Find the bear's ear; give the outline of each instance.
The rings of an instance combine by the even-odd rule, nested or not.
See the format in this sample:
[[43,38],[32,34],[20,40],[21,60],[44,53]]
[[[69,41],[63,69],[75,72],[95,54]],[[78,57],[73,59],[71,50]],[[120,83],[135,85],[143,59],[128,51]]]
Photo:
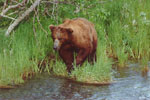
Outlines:
[[70,28],[66,28],[67,33],[72,34],[73,32],[74,31]]
[[52,32],[55,28],[55,26],[54,25],[50,25],[49,27]]
[[63,23],[66,23],[70,21],[70,19],[66,18],[68,19],[63,20]]

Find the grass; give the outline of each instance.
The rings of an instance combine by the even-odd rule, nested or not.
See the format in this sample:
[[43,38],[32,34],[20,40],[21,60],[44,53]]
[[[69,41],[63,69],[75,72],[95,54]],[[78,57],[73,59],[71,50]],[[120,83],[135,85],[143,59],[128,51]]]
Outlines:
[[72,71],[71,77],[75,78],[77,81],[89,83],[97,83],[110,82],[111,80],[112,73],[111,72],[112,63],[110,59],[109,60],[106,54],[106,46],[104,45],[98,45],[97,52],[97,62],[93,65],[89,64],[88,62],[84,63],[84,65],[83,66],[78,68],[77,66],[73,72]]
[[[32,24],[28,24],[28,22],[20,25],[17,30],[14,33],[13,32],[11,37],[4,37],[4,34],[0,34],[1,35],[1,39],[0,46],[1,44],[0,55],[0,70],[1,68],[0,77],[0,84],[16,84],[24,82],[24,81],[22,78],[24,72],[29,72],[33,70],[34,72],[38,72],[38,70],[39,70],[37,65],[38,61],[46,56],[46,54],[45,52],[49,51],[50,48],[49,43],[52,41],[46,41],[45,39],[47,39],[45,35],[44,35],[42,30],[38,30],[37,34],[38,36],[39,37],[35,37],[33,32],[32,29]],[[41,41],[43,40],[45,40],[45,41]],[[27,75],[29,74],[27,73],[26,73]]]
[[[0,29],[0,85],[10,85],[22,83],[25,81],[22,78],[25,71],[28,78],[28,72],[32,71],[35,73],[41,72],[38,67],[38,61],[43,60],[49,52],[59,56],[53,51],[52,46],[53,44],[48,26],[52,24],[56,25],[62,23],[62,20],[66,18],[70,18],[82,17],[86,18],[95,24],[95,27],[97,31],[98,35],[97,61],[94,65],[91,65],[86,61],[81,68],[76,68],[69,77],[74,78],[78,81],[85,82],[96,82],[94,83],[103,82],[107,82],[111,81],[112,75],[111,68],[113,63],[115,63],[120,67],[127,67],[127,62],[132,61],[140,62],[143,67],[147,66],[148,62],[150,59],[150,15],[149,11],[150,7],[149,5],[150,1],[146,0],[144,2],[137,0],[114,0],[110,1],[106,0],[106,3],[98,3],[97,4],[98,0],[94,1],[96,2],[83,0],[81,1],[77,1],[80,7],[80,12],[74,13],[76,6],[60,4],[52,17],[47,17],[42,15],[40,18],[41,23],[43,27],[48,33],[48,34],[43,31],[37,21],[34,25],[36,30],[36,35],[33,31],[33,26],[32,19],[26,21],[21,23],[12,34],[10,37],[5,37],[4,33],[6,29]],[[56,58],[56,62],[50,62],[50,66],[46,65],[46,70],[51,74],[52,71],[55,75],[68,76],[65,65],[61,60],[57,59]],[[113,57],[113,61],[111,58],[108,57]]]

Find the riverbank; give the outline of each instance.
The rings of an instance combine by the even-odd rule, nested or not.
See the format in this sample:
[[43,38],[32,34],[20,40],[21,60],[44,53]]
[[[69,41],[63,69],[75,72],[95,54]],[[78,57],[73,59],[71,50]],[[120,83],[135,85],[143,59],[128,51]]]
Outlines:
[[25,84],[24,84],[18,88],[10,89],[0,89],[0,100],[8,100],[12,99],[17,100],[36,100],[34,99],[41,100],[48,100],[52,99],[61,100],[80,100],[89,99],[94,100],[96,99],[101,100],[105,99],[110,100],[122,100],[120,99],[127,100],[149,100],[150,98],[150,84],[149,86],[150,80],[150,73],[147,78],[141,76],[140,65],[137,63],[130,63],[128,67],[120,70],[115,70],[115,72],[113,75],[113,80],[117,81],[116,83],[111,85],[99,86],[87,85],[75,83],[69,80],[58,77],[56,77],[52,76],[47,73],[43,73],[38,75],[34,77]]

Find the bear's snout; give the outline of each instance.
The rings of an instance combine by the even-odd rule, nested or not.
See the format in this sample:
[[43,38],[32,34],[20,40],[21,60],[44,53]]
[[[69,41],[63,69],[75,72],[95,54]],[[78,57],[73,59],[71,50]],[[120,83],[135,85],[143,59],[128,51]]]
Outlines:
[[60,46],[59,48],[59,44],[60,44],[58,39],[57,38],[54,42],[53,50],[54,49],[55,50],[59,50]]

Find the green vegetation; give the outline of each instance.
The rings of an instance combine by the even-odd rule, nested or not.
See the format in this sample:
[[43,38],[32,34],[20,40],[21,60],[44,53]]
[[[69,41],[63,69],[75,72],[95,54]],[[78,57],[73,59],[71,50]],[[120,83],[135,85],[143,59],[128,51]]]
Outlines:
[[[93,1],[81,0],[76,0],[75,3],[80,7],[79,12],[75,12],[77,7],[70,4],[58,4],[57,8],[58,9],[54,11],[52,16],[43,15],[43,10],[45,7],[45,5],[40,5],[40,21],[43,27],[48,33],[45,33],[36,19],[34,24],[33,19],[32,13],[28,19],[20,24],[12,34],[10,37],[5,37],[4,35],[6,28],[7,23],[5,18],[0,25],[0,33],[0,85],[11,85],[21,83],[25,81],[21,78],[25,74],[28,78],[28,72],[32,72],[37,73],[41,72],[38,66],[38,62],[44,60],[48,53],[53,53],[57,58],[55,62],[51,61],[47,63],[45,71],[47,71],[51,74],[59,75],[64,76],[68,76],[65,65],[59,58],[57,53],[52,50],[53,44],[50,31],[48,27],[51,23],[55,25],[62,23],[62,20],[66,18],[72,18],[83,17],[89,20],[94,23],[97,31],[99,40],[98,39],[97,58],[97,62],[93,65],[91,65],[86,61],[81,68],[76,68],[69,77],[76,79],[77,81],[86,82],[92,82],[96,83],[101,82],[110,82],[112,75],[111,71],[113,63],[116,63],[119,67],[123,67],[127,66],[127,62],[132,61],[140,62],[142,66],[147,66],[147,64],[150,59],[150,11],[149,13],[150,5],[149,7],[150,1],[148,0],[143,1],[141,0],[105,0],[105,2],[101,2],[98,0]],[[50,6],[49,13],[52,13],[52,9]],[[33,32],[33,28],[35,28],[36,32]]]

